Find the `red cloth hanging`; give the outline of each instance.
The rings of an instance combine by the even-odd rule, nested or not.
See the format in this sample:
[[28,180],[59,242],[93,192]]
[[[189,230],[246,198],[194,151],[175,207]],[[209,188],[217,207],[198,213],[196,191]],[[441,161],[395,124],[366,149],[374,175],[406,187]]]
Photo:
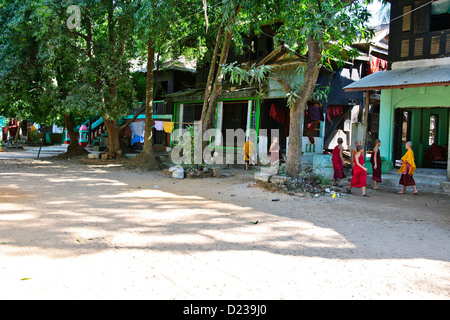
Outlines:
[[288,108],[284,108],[272,103],[270,110],[269,116],[275,120],[279,123],[285,125],[285,132],[287,138],[289,136],[290,118],[290,111]]
[[367,73],[368,75],[379,71],[383,71],[387,70],[387,61],[384,60],[376,57],[371,57],[370,62],[367,67]]
[[326,115],[327,121],[332,122],[334,118],[339,117],[343,114],[343,106],[341,105],[328,105],[326,109]]

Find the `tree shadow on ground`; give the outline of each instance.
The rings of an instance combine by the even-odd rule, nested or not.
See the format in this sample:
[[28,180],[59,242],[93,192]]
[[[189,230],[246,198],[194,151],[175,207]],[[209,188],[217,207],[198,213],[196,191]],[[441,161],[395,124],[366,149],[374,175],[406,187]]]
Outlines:
[[[270,193],[260,189],[248,187],[249,179],[240,177],[223,179],[175,180],[157,173],[140,173],[102,166],[91,166],[52,159],[43,161],[29,161],[17,166],[6,164],[0,175],[0,242],[9,248],[9,254],[21,255],[21,248],[34,248],[47,255],[57,258],[73,255],[90,254],[108,250],[141,250],[155,252],[179,252],[183,253],[208,252],[260,251],[278,255],[298,257],[314,257],[334,259],[409,259],[422,258],[449,262],[450,219],[448,215],[449,196],[423,194],[419,197],[404,197],[375,191],[368,200],[357,196],[334,199],[330,197],[302,198]],[[272,201],[276,197],[281,201]]]

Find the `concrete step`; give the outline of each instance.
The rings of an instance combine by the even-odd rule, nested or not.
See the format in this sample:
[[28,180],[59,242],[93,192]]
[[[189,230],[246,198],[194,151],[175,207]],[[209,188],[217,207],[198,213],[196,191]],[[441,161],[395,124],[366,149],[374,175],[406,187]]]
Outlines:
[[[417,189],[422,192],[428,192],[433,193],[446,194],[450,195],[450,181],[447,181],[446,175],[428,174],[422,173],[418,173],[413,176],[416,183]],[[391,172],[386,174],[382,174],[382,182],[378,185],[382,188],[386,190],[400,190],[402,186],[399,183],[400,178],[400,174]],[[367,185],[370,186],[372,185],[372,175],[369,174],[367,178]]]

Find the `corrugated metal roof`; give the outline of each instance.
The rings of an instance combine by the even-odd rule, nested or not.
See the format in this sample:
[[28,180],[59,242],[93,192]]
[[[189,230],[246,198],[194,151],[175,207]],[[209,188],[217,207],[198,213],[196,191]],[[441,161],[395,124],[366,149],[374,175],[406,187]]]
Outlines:
[[443,85],[450,85],[450,65],[438,65],[436,66],[406,68],[377,72],[361,79],[345,87],[345,91],[354,91],[371,90],[395,88],[402,88],[418,86]]

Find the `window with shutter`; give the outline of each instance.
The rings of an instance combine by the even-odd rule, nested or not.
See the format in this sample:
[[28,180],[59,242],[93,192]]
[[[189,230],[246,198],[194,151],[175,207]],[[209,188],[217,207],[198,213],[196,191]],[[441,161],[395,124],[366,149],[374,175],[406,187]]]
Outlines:
[[432,55],[439,54],[440,44],[440,37],[439,35],[437,36],[432,36],[431,39],[431,43],[430,54]]
[[447,34],[446,36],[446,40],[445,51],[446,53],[450,53],[450,34]]
[[403,32],[407,32],[411,30],[411,14],[412,6],[410,5],[408,6],[404,6],[403,9],[403,13],[402,30]]
[[422,56],[423,54],[423,50],[424,38],[417,38],[415,39],[414,48],[414,56],[417,57]]
[[408,57],[409,55],[409,39],[405,40],[402,40],[401,44],[400,57],[403,58]]
[[423,1],[415,1],[415,8],[420,8],[415,11],[414,16],[414,33],[416,34],[423,33],[427,31],[427,7],[420,7],[424,4]]

